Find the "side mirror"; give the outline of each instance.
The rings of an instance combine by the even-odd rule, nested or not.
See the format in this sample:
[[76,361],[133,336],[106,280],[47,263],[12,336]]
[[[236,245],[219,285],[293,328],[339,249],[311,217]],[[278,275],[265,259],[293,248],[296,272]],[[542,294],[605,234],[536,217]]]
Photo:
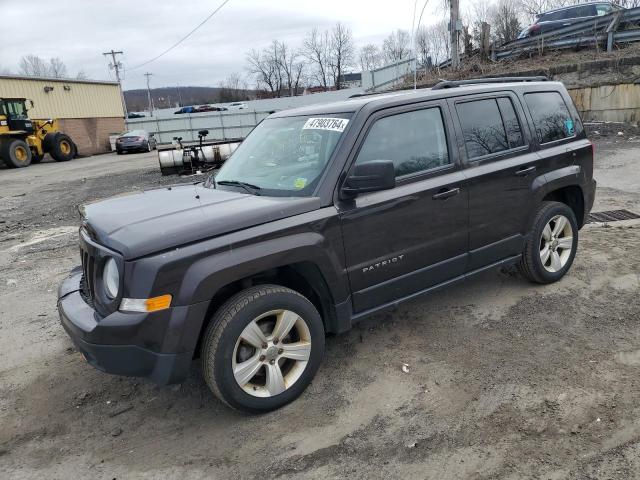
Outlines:
[[343,197],[350,198],[356,196],[360,193],[391,189],[396,186],[395,175],[395,170],[393,162],[389,160],[375,160],[361,164],[356,165],[350,176],[346,180],[342,189]]

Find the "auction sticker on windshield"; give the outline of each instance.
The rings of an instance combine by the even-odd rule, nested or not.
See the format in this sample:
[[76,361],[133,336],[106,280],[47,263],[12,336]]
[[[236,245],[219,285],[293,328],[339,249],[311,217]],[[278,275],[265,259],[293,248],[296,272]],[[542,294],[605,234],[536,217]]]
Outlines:
[[337,118],[329,117],[313,117],[308,119],[303,127],[303,131],[305,129],[326,130],[338,132],[343,132],[347,125],[349,121],[348,119]]

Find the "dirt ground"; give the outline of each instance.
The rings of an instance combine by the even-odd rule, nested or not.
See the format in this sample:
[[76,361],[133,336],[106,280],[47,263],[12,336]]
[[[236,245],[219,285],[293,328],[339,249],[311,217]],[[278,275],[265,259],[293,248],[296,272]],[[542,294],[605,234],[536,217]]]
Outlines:
[[[190,478],[398,478],[447,479],[470,478],[621,479],[640,478],[640,221],[583,228],[576,262],[565,279],[551,286],[533,286],[512,271],[493,272],[365,321],[347,334],[328,338],[326,357],[315,381],[299,400],[279,411],[260,416],[247,416],[228,410],[213,397],[200,377],[200,367],[196,362],[191,377],[182,385],[161,388],[144,380],[114,377],[92,369],[76,351],[60,325],[56,309],[56,287],[77,261],[78,203],[180,180],[160,177],[154,153],[119,157],[108,155],[59,164],[47,162],[20,170],[0,169],[0,478],[66,479]],[[640,137],[617,136],[615,130],[597,133],[596,178],[600,181],[595,211],[624,208],[640,213]]]

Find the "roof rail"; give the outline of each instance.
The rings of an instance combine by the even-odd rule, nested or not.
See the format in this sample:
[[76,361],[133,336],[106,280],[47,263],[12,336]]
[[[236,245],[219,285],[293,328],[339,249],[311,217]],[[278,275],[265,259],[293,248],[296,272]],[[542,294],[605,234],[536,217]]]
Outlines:
[[456,80],[452,81],[446,80],[442,80],[431,88],[433,90],[445,89],[468,85],[498,83],[519,82],[548,81],[547,76],[525,76],[521,77],[504,77],[484,78],[464,80]]
[[367,96],[377,95],[385,93],[390,93],[388,92],[360,92],[353,94],[348,97],[349,99],[362,97]]

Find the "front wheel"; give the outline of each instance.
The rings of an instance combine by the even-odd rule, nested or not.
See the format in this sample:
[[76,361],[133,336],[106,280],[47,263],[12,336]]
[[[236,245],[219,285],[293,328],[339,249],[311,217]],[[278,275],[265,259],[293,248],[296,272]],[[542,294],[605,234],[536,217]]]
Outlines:
[[77,152],[76,146],[68,135],[61,133],[56,133],[50,145],[50,150],[49,152],[53,159],[59,162],[69,161],[74,158]]
[[324,328],[320,315],[312,303],[300,294],[290,289],[274,285],[262,285],[246,289],[228,300],[215,314],[205,333],[202,348],[203,373],[205,380],[216,396],[232,408],[252,413],[264,412],[280,408],[300,396],[316,374],[324,353]]
[[534,218],[532,230],[526,243],[522,259],[519,266],[522,273],[530,280],[537,283],[546,284],[557,281],[563,277],[572,265],[578,247],[578,226],[573,210],[564,203],[548,201],[542,203]]
[[25,141],[18,139],[9,139],[0,144],[0,156],[9,167],[18,168],[26,167],[30,165],[32,161],[32,153],[28,145]]

